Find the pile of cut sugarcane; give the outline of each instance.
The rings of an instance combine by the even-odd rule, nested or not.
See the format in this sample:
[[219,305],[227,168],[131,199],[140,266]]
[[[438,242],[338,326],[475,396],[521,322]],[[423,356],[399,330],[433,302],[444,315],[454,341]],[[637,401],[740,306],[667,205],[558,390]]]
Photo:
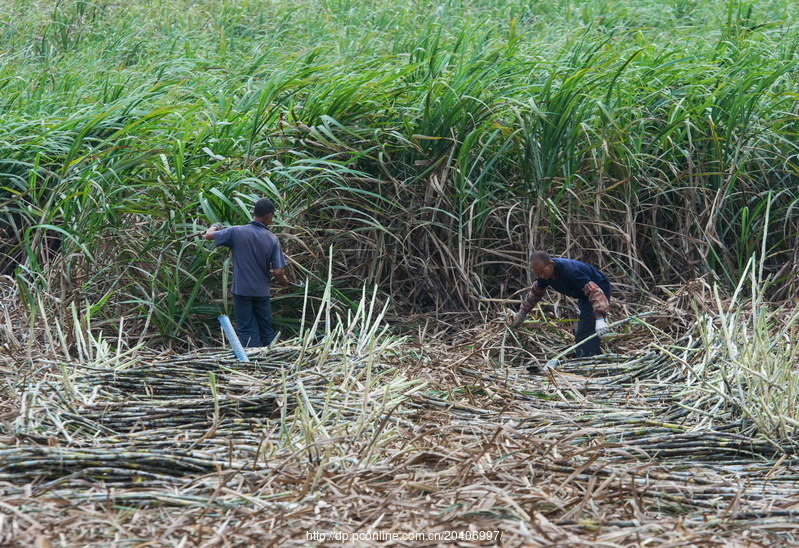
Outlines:
[[[252,472],[269,468],[269,456],[264,444],[274,445],[268,434],[285,429],[285,423],[301,420],[294,412],[300,398],[302,408],[323,408],[324,423],[347,420],[393,400],[407,387],[420,383],[406,382],[377,387],[372,396],[349,384],[361,385],[363,376],[379,379],[380,371],[364,371],[364,357],[333,355],[320,347],[283,347],[267,353],[255,351],[251,362],[238,362],[229,350],[213,349],[189,355],[164,356],[120,370],[101,370],[76,364],[37,362],[39,369],[51,369],[57,372],[23,386],[25,407],[15,421],[16,439],[39,441],[40,445],[19,444],[0,450],[0,481],[22,484],[37,482],[42,489],[86,486],[87,478],[123,488],[147,486],[154,489],[197,481],[191,475],[230,469]],[[65,367],[70,367],[67,381],[63,376]],[[340,378],[349,374],[349,382]]]
[[[746,407],[736,406],[734,377],[714,364],[727,358],[717,324],[699,318],[674,338],[649,338],[636,355],[608,354],[588,359],[566,361],[559,370],[532,376],[525,367],[539,329],[523,330],[518,336],[527,349],[518,362],[503,322],[491,322],[467,331],[445,344],[397,339],[372,328],[348,329],[333,326],[313,345],[308,337],[265,352],[250,350],[250,363],[236,361],[229,350],[209,349],[185,355],[146,353],[112,368],[35,358],[13,382],[20,404],[19,413],[4,426],[0,453],[0,543],[13,546],[43,538],[55,546],[121,546],[154,538],[157,546],[322,545],[306,534],[311,531],[351,535],[373,532],[358,545],[414,545],[407,541],[386,541],[381,533],[450,535],[450,545],[494,545],[499,534],[506,545],[583,545],[587,542],[618,546],[701,544],[792,543],[799,498],[799,461],[788,436],[781,437],[750,419]],[[607,344],[613,346],[665,330],[651,325],[632,325]],[[550,328],[541,347],[569,343]],[[724,398],[711,389],[726,378],[732,390]]]

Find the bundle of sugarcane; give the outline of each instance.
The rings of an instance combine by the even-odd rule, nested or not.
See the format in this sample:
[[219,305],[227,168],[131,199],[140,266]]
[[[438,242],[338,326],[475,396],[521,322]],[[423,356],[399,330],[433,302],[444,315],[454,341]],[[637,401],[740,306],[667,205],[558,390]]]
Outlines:
[[[188,355],[164,357],[122,370],[89,370],[74,382],[92,387],[99,386],[111,392],[126,394],[142,394],[155,397],[160,396],[189,395],[200,396],[210,394],[208,373],[214,373],[219,385],[234,391],[245,391],[250,383],[241,383],[242,377],[260,381],[275,381],[299,365],[297,361],[301,354],[300,349],[288,348],[268,352],[249,362],[241,362],[229,356],[229,351],[222,349],[208,349]],[[304,353],[303,367],[316,366],[317,349],[311,348]]]
[[65,422],[75,418],[84,418],[116,432],[125,432],[135,428],[141,429],[172,428],[188,424],[200,428],[210,424],[215,413],[220,417],[250,417],[254,418],[271,417],[282,405],[292,409],[296,401],[294,397],[281,394],[266,393],[244,398],[223,394],[215,398],[191,398],[173,399],[163,402],[150,403],[135,401],[107,402],[85,406],[78,411],[78,417],[73,413],[66,411],[60,413]]
[[0,450],[0,461],[2,465],[0,472],[0,481],[29,482],[37,478],[57,478],[79,471],[87,470],[97,478],[111,481],[136,477],[140,472],[168,476],[180,476],[192,473],[207,473],[229,464],[225,461],[208,456],[203,457],[188,452],[148,450],[131,450],[112,447],[72,448],[37,446],[25,446]]

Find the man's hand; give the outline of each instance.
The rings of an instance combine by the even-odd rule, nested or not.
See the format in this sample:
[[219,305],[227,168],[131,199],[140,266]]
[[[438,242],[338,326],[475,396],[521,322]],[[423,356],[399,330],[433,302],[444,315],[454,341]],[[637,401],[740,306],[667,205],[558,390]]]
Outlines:
[[224,225],[221,223],[215,223],[204,233],[204,238],[208,240],[212,240],[214,232],[224,229]]
[[289,285],[289,281],[282,268],[273,270],[273,275],[278,284],[283,287],[287,287]]
[[598,337],[602,338],[603,337],[610,332],[610,328],[606,322],[604,318],[601,318],[596,320],[595,330]]
[[512,329],[516,329],[520,327],[524,322],[526,315],[521,312],[518,312],[513,318],[512,322],[511,322],[510,326]]

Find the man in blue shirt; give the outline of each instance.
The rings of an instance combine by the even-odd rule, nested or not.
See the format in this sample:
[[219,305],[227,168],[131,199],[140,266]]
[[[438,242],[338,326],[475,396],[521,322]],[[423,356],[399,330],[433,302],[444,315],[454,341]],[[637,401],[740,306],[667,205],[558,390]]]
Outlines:
[[608,310],[612,287],[608,279],[594,267],[580,261],[558,258],[553,259],[546,251],[537,251],[532,255],[531,267],[537,277],[530,291],[522,302],[519,310],[510,327],[517,328],[522,325],[526,316],[545,295],[547,287],[551,287],[560,293],[578,300],[580,317],[575,336],[575,343],[586,341],[575,349],[577,358],[597,355],[600,349],[600,340],[610,329],[605,320]]
[[267,228],[272,221],[275,208],[271,201],[264,198],[255,203],[253,214],[253,221],[245,225],[222,228],[218,225],[213,226],[204,234],[205,239],[214,241],[217,246],[229,247],[232,251],[233,265],[233,278],[232,289],[238,336],[243,346],[248,347],[269,346],[275,337],[271,320],[270,283],[270,271],[281,286],[286,287],[289,282],[283,270],[286,264],[278,239]]

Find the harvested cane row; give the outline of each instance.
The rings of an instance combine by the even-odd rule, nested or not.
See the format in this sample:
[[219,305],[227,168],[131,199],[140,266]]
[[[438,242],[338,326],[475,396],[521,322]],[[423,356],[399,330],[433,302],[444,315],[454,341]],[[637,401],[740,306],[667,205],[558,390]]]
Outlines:
[[[51,440],[69,447],[41,448],[32,456],[28,446],[19,446],[0,454],[3,473],[0,480],[20,484],[50,479],[45,485],[74,485],[76,479],[102,479],[105,484],[125,487],[146,481],[148,486],[157,488],[194,481],[183,476],[223,469],[252,470],[268,468],[264,444],[273,445],[266,430],[292,414],[297,404],[297,395],[302,393],[308,406],[319,405],[327,409],[327,424],[349,419],[364,410],[340,404],[342,400],[360,402],[364,394],[330,383],[346,373],[336,368],[342,363],[334,353],[314,349],[278,349],[249,363],[232,360],[229,352],[213,350],[190,356],[176,356],[117,371],[88,371],[78,375],[67,393],[48,382],[44,391],[40,382],[29,393],[48,399],[26,424],[28,430],[47,431]],[[356,356],[344,361],[349,373],[364,367]],[[91,394],[90,401],[80,402],[79,394]],[[327,370],[325,375],[315,373],[316,368]],[[158,461],[156,455],[168,457],[166,461]],[[71,481],[56,481],[61,475]]]
[[[32,447],[20,431],[13,446],[0,450],[0,492],[21,507],[37,507],[37,526],[12,515],[0,528],[0,540],[19,542],[53,528],[69,532],[111,501],[119,508],[139,507],[144,519],[125,522],[128,538],[144,538],[158,507],[170,517],[160,531],[163,546],[198,545],[214,537],[220,523],[229,525],[217,545],[310,544],[306,531],[461,531],[496,530],[504,535],[503,545],[581,545],[585,541],[627,546],[649,537],[653,542],[739,542],[745,526],[749,540],[791,539],[789,523],[799,502],[798,474],[792,454],[784,457],[768,441],[741,434],[731,422],[727,428],[699,431],[680,401],[682,370],[670,355],[655,350],[631,357],[612,355],[569,362],[551,376],[531,375],[522,367],[494,369],[475,354],[446,371],[447,383],[409,381],[401,371],[412,371],[417,360],[387,360],[391,353],[371,353],[379,359],[316,348],[290,348],[240,363],[218,350],[173,357],[154,356],[127,369],[103,372],[77,366],[70,386],[57,383],[55,377],[28,388],[27,418],[17,422],[52,446]],[[83,546],[108,534],[101,526],[80,530]]]

